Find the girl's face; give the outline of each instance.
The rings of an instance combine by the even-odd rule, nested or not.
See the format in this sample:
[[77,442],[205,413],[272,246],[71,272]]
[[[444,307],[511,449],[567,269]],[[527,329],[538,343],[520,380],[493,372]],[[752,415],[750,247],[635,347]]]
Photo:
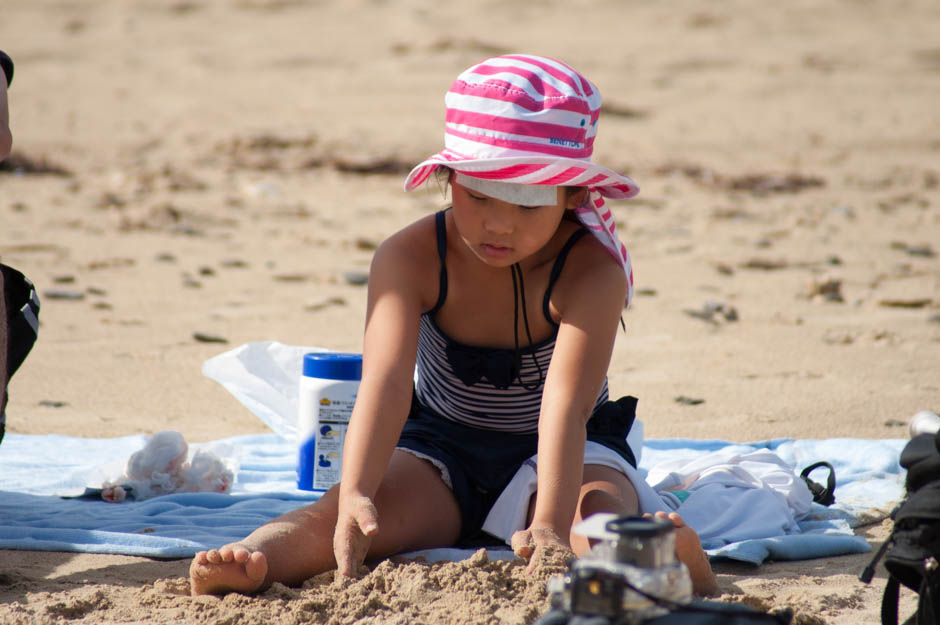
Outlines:
[[558,187],[556,204],[549,206],[522,206],[487,196],[458,184],[451,175],[451,182],[454,218],[460,237],[470,250],[483,262],[494,267],[508,267],[533,255],[541,249],[552,239],[558,228],[566,209],[576,207],[580,194],[575,194],[569,198],[566,189]]

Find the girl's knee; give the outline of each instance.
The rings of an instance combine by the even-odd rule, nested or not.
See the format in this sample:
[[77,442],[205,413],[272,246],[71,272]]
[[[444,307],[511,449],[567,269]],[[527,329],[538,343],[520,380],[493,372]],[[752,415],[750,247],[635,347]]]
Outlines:
[[[623,493],[616,485],[605,482],[594,482],[583,485],[575,520],[576,524],[598,513],[611,513],[620,516],[631,516],[638,514],[635,493],[631,499],[630,493]],[[580,557],[586,553],[596,541],[576,533],[572,530],[570,537],[570,543],[576,555]]]
[[639,512],[638,496],[635,489],[627,476],[615,469],[600,465],[585,465],[584,474],[578,513],[582,519],[599,512],[612,513],[620,515],[633,515]]
[[578,511],[581,519],[585,519],[596,513],[612,513],[620,515],[632,515],[637,514],[638,510],[635,497],[626,496],[615,489],[597,488],[588,487],[582,493]]

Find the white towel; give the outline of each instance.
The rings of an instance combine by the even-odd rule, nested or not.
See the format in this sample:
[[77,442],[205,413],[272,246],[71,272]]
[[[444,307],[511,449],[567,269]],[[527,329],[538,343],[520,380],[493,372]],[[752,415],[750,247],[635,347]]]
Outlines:
[[[537,455],[533,455],[520,468],[492,507],[482,527],[484,531],[509,543],[513,533],[526,527],[529,502],[537,487]],[[654,512],[660,510],[668,510],[662,499],[647,483],[641,474],[618,454],[598,443],[588,441],[585,446],[584,465],[595,464],[609,467],[622,471],[630,480],[636,489],[639,499],[640,512]],[[643,424],[638,418],[634,423],[627,438],[627,443],[639,463],[643,442]]]

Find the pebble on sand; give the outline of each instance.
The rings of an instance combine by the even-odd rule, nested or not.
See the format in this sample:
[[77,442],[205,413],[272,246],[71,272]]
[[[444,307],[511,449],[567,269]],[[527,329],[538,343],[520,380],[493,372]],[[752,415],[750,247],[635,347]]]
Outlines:
[[225,338],[220,336],[207,333],[199,332],[198,331],[193,333],[192,338],[198,342],[211,343],[222,343],[227,344],[228,340]]

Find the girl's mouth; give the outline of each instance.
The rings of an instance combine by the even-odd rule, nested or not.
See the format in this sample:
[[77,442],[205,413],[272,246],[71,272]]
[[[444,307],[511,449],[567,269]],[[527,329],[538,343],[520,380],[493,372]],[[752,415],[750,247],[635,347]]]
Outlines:
[[480,247],[486,256],[494,258],[504,258],[510,254],[512,250],[511,247],[494,244],[482,243]]

